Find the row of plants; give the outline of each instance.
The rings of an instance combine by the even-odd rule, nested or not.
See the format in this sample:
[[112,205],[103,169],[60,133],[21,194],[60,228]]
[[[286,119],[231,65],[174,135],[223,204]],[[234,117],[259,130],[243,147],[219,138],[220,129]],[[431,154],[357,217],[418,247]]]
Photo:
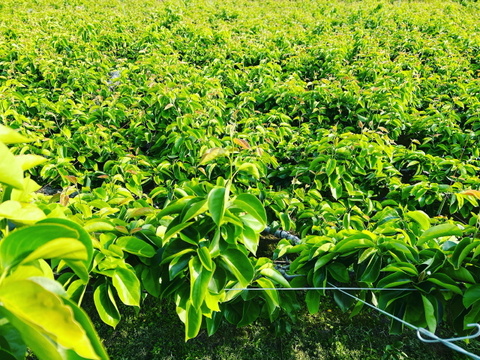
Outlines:
[[[22,281],[33,281],[32,296],[39,288],[59,305],[52,312],[69,307],[83,328],[78,330],[91,352],[75,347],[42,324],[30,324],[29,314],[22,313],[21,324],[5,299],[3,344],[25,343],[42,358],[106,358],[94,332],[78,306],[90,295],[103,322],[115,327],[121,319],[119,303],[138,308],[146,295],[174,300],[188,340],[205,327],[211,336],[224,321],[243,327],[264,316],[284,330],[304,302],[312,313],[318,311],[323,291],[293,292],[276,289],[294,287],[324,287],[331,283],[366,288],[356,295],[414,324],[434,331],[443,321],[459,333],[468,333],[468,324],[479,321],[479,212],[479,60],[478,5],[473,2],[329,2],[309,1],[243,2],[165,2],[143,1],[93,2],[86,0],[56,2],[42,0],[23,3],[3,2],[0,22],[0,120],[10,128],[0,128],[1,141],[12,145],[2,149],[0,222],[5,256],[20,257],[1,268],[7,280],[22,266]],[[266,227],[294,232],[302,241],[280,239],[273,250],[260,235]],[[358,313],[363,307],[337,292],[334,298],[341,308]],[[23,358],[25,347],[1,346],[10,358]],[[368,289],[404,287],[413,291],[376,292]],[[17,255],[8,255],[12,242],[17,242]],[[391,331],[400,331],[398,323],[392,323]],[[38,236],[38,242],[23,240]]]

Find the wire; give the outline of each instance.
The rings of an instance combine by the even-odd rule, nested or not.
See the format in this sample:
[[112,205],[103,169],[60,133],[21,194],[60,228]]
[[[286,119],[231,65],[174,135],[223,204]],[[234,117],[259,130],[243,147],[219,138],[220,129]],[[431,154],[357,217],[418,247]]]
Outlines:
[[[480,360],[480,356],[471,353],[459,346],[452,343],[453,341],[474,338],[480,334],[479,330],[476,334],[460,338],[442,339],[433,333],[423,328],[418,327],[365,301],[347,292],[347,290],[354,291],[360,291],[364,290],[375,291],[418,291],[418,289],[412,288],[372,288],[350,287],[338,287],[330,283],[328,287],[307,287],[285,288],[227,288],[226,291],[262,291],[266,290],[285,291],[332,290],[337,290],[350,297],[391,318],[403,324],[413,330],[417,331],[417,335],[420,340],[425,343],[435,342],[439,342],[453,350],[470,357],[475,360]],[[467,326],[476,326],[480,331],[480,324],[470,324]],[[421,335],[429,336],[429,339],[425,339]]]

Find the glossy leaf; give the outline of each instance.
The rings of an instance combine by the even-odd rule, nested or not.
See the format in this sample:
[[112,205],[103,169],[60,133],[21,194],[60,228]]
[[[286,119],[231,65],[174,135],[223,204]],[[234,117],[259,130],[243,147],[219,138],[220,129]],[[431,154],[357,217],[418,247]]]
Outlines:
[[462,236],[462,231],[457,225],[451,224],[443,224],[437,225],[432,227],[427,230],[419,237],[417,241],[417,245],[419,246],[430,240],[442,237],[449,236]]
[[14,156],[6,146],[0,141],[0,183],[6,184],[18,189],[23,189],[23,171],[20,163],[16,160]]
[[211,215],[213,220],[217,226],[221,225],[225,211],[226,205],[226,189],[222,187],[219,187],[212,189],[208,196],[208,209]]
[[220,256],[223,262],[225,269],[234,275],[239,282],[242,287],[246,287],[253,280],[254,274],[254,269],[250,261],[246,255],[240,251],[236,249],[228,249],[223,251]]
[[[91,344],[89,339],[85,332],[75,320],[69,307],[65,306],[60,298],[56,295],[46,290],[40,285],[28,280],[23,280],[19,281],[3,283],[0,289],[0,300],[5,308],[8,312],[7,317],[10,320],[15,318],[14,326],[21,332],[24,339],[29,346],[32,345],[25,338],[25,336],[30,336],[31,330],[26,329],[32,327],[41,328],[43,332],[64,347],[72,349],[83,357],[94,359],[99,358]],[[16,326],[17,321],[25,323],[25,330]],[[35,344],[35,347],[43,346],[43,341],[39,344]],[[30,341],[37,341],[36,336]]]
[[115,288],[119,297],[124,304],[134,306],[140,306],[140,295],[141,289],[140,282],[135,274],[132,270],[126,268],[120,267],[116,267],[113,272],[112,277],[112,281]]
[[95,288],[94,295],[94,303],[98,313],[103,322],[115,328],[119,322],[121,317],[116,304],[110,295],[108,287],[106,284],[101,284]]
[[146,242],[136,237],[132,236],[124,236],[118,238],[114,243],[119,246],[123,251],[140,256],[149,258],[154,256],[157,253],[154,247]]

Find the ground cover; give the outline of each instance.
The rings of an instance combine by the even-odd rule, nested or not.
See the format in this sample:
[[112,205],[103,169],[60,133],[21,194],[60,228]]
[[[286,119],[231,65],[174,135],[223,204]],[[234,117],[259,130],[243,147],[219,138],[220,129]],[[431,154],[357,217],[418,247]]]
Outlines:
[[[324,291],[293,292],[274,289],[292,287],[322,287],[332,284],[365,288],[355,294],[413,324],[433,331],[442,326],[458,334],[469,334],[468,324],[480,322],[479,221],[480,44],[478,3],[469,1],[363,1],[359,2],[287,1],[58,1],[39,0],[22,2],[3,1],[0,16],[0,122],[34,140],[26,144],[16,141],[9,148],[15,155],[34,154],[47,160],[27,171],[32,180],[22,185],[2,176],[1,236],[6,239],[27,225],[58,218],[80,225],[90,236],[92,250],[84,270],[56,259],[47,263],[71,300],[80,303],[90,297],[102,321],[115,328],[122,318],[121,304],[139,308],[145,296],[171,300],[184,325],[185,339],[195,338],[202,330],[212,336],[224,322],[244,327],[264,317],[286,331],[303,305],[314,315],[325,301]],[[265,227],[293,232],[302,241],[259,237]],[[363,306],[337,294],[335,300],[341,310],[359,313]],[[370,291],[390,287],[408,288],[413,291]],[[389,330],[398,334],[403,328],[392,322]],[[249,287],[264,289],[259,291],[231,290]]]

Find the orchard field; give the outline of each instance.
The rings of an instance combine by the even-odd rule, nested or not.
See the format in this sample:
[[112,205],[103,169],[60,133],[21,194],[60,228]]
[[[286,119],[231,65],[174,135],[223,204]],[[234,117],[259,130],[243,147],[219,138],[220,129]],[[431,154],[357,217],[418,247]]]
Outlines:
[[[279,334],[286,334],[337,306],[339,318],[356,323],[377,325],[378,316],[344,293],[320,289],[333,286],[358,288],[349,293],[415,326],[453,336],[467,336],[480,320],[480,4],[475,1],[200,0],[168,1],[138,0],[3,0],[0,5],[0,359],[24,359],[27,347],[41,359],[105,359],[109,357],[82,306],[97,320],[115,328],[128,320],[133,333],[145,316],[132,314],[145,302],[175,311],[182,324],[182,340],[222,336],[222,331],[271,323]],[[285,358],[355,359],[354,355],[323,355],[321,351],[307,358],[293,353]],[[385,360],[410,358],[407,352],[386,347]],[[395,320],[387,326],[393,335],[408,331]],[[214,353],[171,358],[227,359]],[[478,339],[467,345],[479,354]],[[444,359],[465,358],[448,351]],[[159,358],[152,351],[141,359]],[[375,360],[379,351],[369,350]]]

